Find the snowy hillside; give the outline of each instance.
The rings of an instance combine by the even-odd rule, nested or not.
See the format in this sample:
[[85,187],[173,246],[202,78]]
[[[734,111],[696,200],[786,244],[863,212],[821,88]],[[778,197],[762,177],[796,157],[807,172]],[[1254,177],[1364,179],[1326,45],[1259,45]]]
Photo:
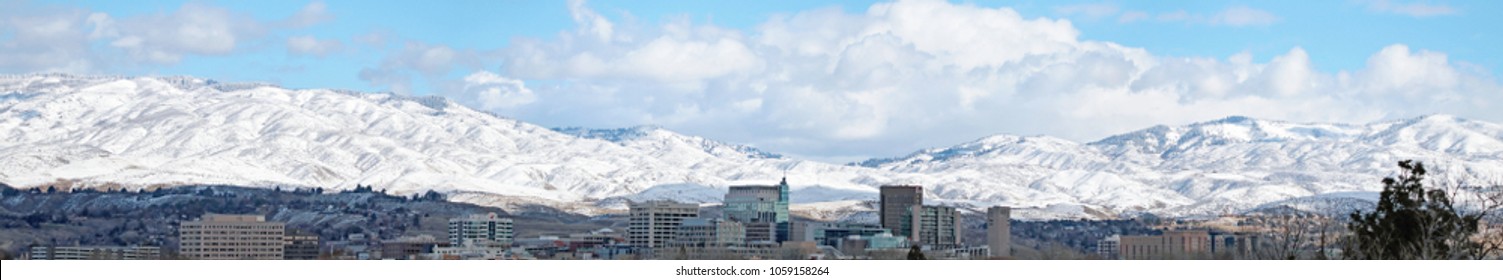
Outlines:
[[360,184],[380,186],[402,195],[431,189],[459,194],[476,201],[501,199],[474,197],[485,194],[505,197],[505,201],[545,201],[572,203],[662,193],[653,189],[694,185],[722,190],[730,184],[772,184],[786,171],[790,180],[808,182],[795,187],[795,192],[820,181],[819,192],[875,194],[873,185],[893,180],[889,172],[789,159],[737,145],[731,145],[654,129],[632,137],[614,137],[615,142],[579,137],[477,111],[440,98],[421,98],[324,90],[290,90],[262,84],[227,84],[192,78],[105,78],[58,75],[0,76],[0,177],[0,181],[20,187],[56,186],[63,187],[151,187],[190,184],[226,184],[269,187],[276,185],[344,189]]
[[0,75],[0,183],[21,187],[111,187],[146,188],[193,184],[221,184],[260,187],[286,186],[349,189],[358,184],[377,186],[400,195],[435,190],[453,194],[450,200],[515,209],[544,208],[591,215],[622,210],[627,200],[669,199],[716,204],[729,184],[772,184],[786,174],[798,212],[836,219],[865,220],[879,184],[919,184],[925,186],[926,202],[976,208],[997,205],[1015,206],[1023,218],[1099,218],[1148,212],[1167,215],[1213,215],[1338,199],[1349,205],[1354,197],[1377,191],[1379,178],[1394,173],[1393,163],[1404,158],[1421,160],[1445,174],[1488,179],[1503,172],[1503,126],[1442,115],[1360,125],[1292,123],[1236,117],[1182,126],[1158,126],[1085,144],[1047,136],[992,136],[954,146],[922,150],[907,156],[842,165],[795,159],[743,145],[721,142],[649,126],[619,129],[547,128],[478,111],[444,99],[317,89],[293,90],[266,84],[219,82],[188,77],[88,77],[61,75]]
[[[893,171],[922,173],[936,176],[935,191],[948,197],[977,201],[1016,201],[1018,194],[1039,193],[1031,199],[1055,195],[1059,202],[1102,206],[1119,211],[1136,209],[1171,215],[1197,215],[1239,212],[1281,204],[1308,203],[1312,201],[1349,201],[1351,196],[1328,196],[1333,193],[1373,193],[1380,190],[1379,179],[1394,174],[1397,160],[1418,159],[1448,178],[1496,183],[1503,174],[1503,126],[1442,115],[1360,125],[1294,123],[1236,117],[1176,127],[1158,126],[1083,144],[1047,137],[993,136],[951,147],[928,149],[900,158],[870,160],[855,164]],[[997,188],[964,188],[963,181],[995,181]],[[1008,202],[1003,204],[1029,205],[1021,202]]]

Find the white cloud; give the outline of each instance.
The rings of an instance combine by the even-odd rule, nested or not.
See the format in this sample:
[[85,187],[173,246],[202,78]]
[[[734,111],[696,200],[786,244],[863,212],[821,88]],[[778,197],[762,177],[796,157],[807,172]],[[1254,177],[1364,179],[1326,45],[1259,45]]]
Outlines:
[[1151,19],[1159,22],[1212,25],[1216,25],[1238,27],[1265,26],[1277,23],[1281,18],[1270,12],[1245,6],[1232,6],[1212,14],[1194,13],[1182,10],[1152,14],[1141,11],[1125,11],[1118,17],[1118,21],[1122,23],[1138,22]]
[[463,85],[459,82],[445,79],[445,75],[457,72],[468,72],[480,69],[481,65],[493,60],[494,55],[483,51],[460,49],[455,49],[445,45],[408,42],[403,48],[384,57],[378,67],[366,67],[359,71],[358,77],[369,84],[384,87],[398,94],[415,94],[412,75],[418,75],[425,81],[433,84],[433,91],[439,93],[460,91]]
[[299,12],[283,21],[282,24],[292,28],[302,28],[333,20],[334,16],[327,12],[327,6],[321,1],[314,1],[303,7]]
[[320,40],[312,36],[297,36],[289,37],[286,43],[288,52],[292,54],[301,55],[324,56],[339,51],[343,49],[343,44],[337,39]]
[[7,37],[5,41],[0,41],[0,70],[7,72],[85,72],[97,67],[105,57],[98,56],[89,49],[88,42],[95,33],[108,34],[110,23],[107,18],[99,18],[81,9],[52,6],[37,6],[24,2],[18,3],[6,2],[7,7],[0,10],[0,37]]
[[466,96],[472,96],[481,109],[503,112],[513,108],[532,103],[537,99],[532,90],[528,89],[522,81],[501,76],[492,72],[484,71],[477,71],[465,77],[463,91]]
[[1358,1],[1370,11],[1382,13],[1387,13],[1405,15],[1413,17],[1426,17],[1457,14],[1459,11],[1452,7],[1442,4],[1431,4],[1418,2],[1414,3],[1402,3],[1386,0],[1364,0]]
[[0,68],[15,72],[53,72],[90,73],[113,69],[133,67],[142,63],[168,65],[178,63],[185,55],[220,56],[233,54],[252,42],[263,42],[276,28],[305,27],[328,19],[321,2],[310,4],[294,17],[280,21],[261,21],[246,14],[232,12],[223,8],[194,2],[184,4],[173,11],[165,11],[125,17],[118,17],[105,13],[70,7],[6,2],[6,9],[0,9],[0,34],[13,34],[15,41],[0,43]]
[[184,55],[223,55],[234,51],[239,43],[265,35],[266,28],[263,24],[245,15],[232,13],[226,9],[195,3],[187,3],[174,12],[165,14],[161,13],[115,20],[118,35],[111,38],[111,45],[123,49],[137,59],[164,64],[176,63]]
[[585,6],[584,0],[568,0],[569,10],[576,24],[580,26],[580,33],[591,35],[597,40],[602,41],[610,41],[613,34],[614,25],[602,16]]
[[[860,13],[823,9],[772,17],[749,33],[684,21],[642,27],[595,21],[583,4],[574,6],[581,28],[552,39],[520,39],[501,53],[503,65],[498,73],[478,77],[510,77],[465,94],[474,104],[545,125],[611,127],[654,123],[690,133],[792,153],[825,157],[899,155],[921,147],[948,145],[993,133],[1048,134],[1084,141],[1157,124],[1173,124],[1207,120],[1234,114],[1290,120],[1360,122],[1425,113],[1450,113],[1485,119],[1503,119],[1503,101],[1502,88],[1487,75],[1446,60],[1443,54],[1395,45],[1373,55],[1366,67],[1352,72],[1322,73],[1313,66],[1311,55],[1300,47],[1261,62],[1242,52],[1225,59],[1161,56],[1108,42],[1082,41],[1068,20],[1024,19],[1012,10],[926,1],[877,4]],[[1233,7],[1219,16],[1199,16],[1199,22],[1232,25],[1268,24],[1278,20]],[[511,79],[548,80],[546,86],[525,87]],[[608,24],[612,32],[595,32]],[[484,96],[496,97],[486,104]]]
[[1140,21],[1150,19],[1151,15],[1146,12],[1140,11],[1125,11],[1118,17],[1118,21],[1122,23],[1128,23]]
[[1109,3],[1088,3],[1084,4],[1078,4],[1055,7],[1055,11],[1060,14],[1067,15],[1080,15],[1092,18],[1103,18],[1112,16],[1117,14],[1120,9],[1117,5]]
[[1280,18],[1267,11],[1257,9],[1244,6],[1234,6],[1222,11],[1214,16],[1210,21],[1214,24],[1222,24],[1232,26],[1264,26],[1273,24],[1280,20]]

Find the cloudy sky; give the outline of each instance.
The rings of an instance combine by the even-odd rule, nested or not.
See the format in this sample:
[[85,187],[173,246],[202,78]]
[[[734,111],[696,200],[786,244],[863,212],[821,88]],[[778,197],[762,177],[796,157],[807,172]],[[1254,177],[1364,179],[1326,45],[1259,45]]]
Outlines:
[[896,2],[722,1],[461,1],[441,3],[426,1],[0,1],[0,73],[50,72],[121,75],[188,75],[227,81],[266,81],[294,88],[334,88],[445,96],[470,106],[545,126],[621,127],[647,124],[812,159],[839,161],[902,155],[921,148],[951,145],[993,134],[1048,135],[1085,142],[1158,124],[1177,125],[1235,115],[1303,122],[1367,122],[1439,113],[1503,123],[1503,88],[1496,76],[1503,67],[1503,1],[1097,1],[902,1]]

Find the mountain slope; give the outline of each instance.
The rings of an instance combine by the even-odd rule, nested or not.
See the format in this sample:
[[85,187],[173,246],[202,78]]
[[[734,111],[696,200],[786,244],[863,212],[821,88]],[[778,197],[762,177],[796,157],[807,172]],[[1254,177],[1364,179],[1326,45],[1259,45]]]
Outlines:
[[863,219],[864,202],[876,200],[879,184],[919,184],[925,186],[925,202],[975,208],[998,205],[1018,206],[1021,218],[1097,218],[1146,212],[1164,215],[1212,215],[1274,208],[1280,205],[1357,199],[1377,190],[1380,177],[1392,174],[1394,161],[1417,158],[1451,177],[1495,179],[1503,170],[1503,126],[1442,115],[1358,125],[1296,123],[1235,117],[1181,126],[1157,126],[1084,144],[1047,136],[995,135],[954,146],[922,150],[903,157],[839,165],[789,158],[743,145],[730,144],[653,127],[613,129],[546,128],[477,111],[444,99],[315,89],[298,91],[265,84],[227,83],[188,77],[86,77],[62,75],[0,75],[0,183],[21,187],[106,187],[149,188],[192,184],[348,188],[371,184],[400,195],[435,190],[450,193],[452,200],[514,209],[542,207],[586,215],[624,210],[626,200],[671,199],[716,204],[729,184],[771,184],[786,175],[793,188],[792,199],[804,212],[833,217]]
[[[1503,126],[1444,115],[1433,115],[1410,119],[1379,122],[1363,125],[1295,123],[1236,117],[1175,127],[1159,126],[1109,137],[1083,145],[1063,140],[1029,141],[1030,137],[994,136],[952,147],[928,149],[900,158],[866,161],[858,164],[886,170],[926,173],[938,177],[940,190],[971,180],[999,182],[999,189],[1024,187],[998,195],[1014,195],[1031,191],[1065,195],[1064,199],[1080,204],[1105,206],[1119,210],[1141,209],[1170,215],[1198,215],[1239,212],[1290,201],[1320,200],[1323,194],[1380,191],[1379,179],[1395,171],[1394,163],[1405,158],[1424,161],[1449,179],[1494,180],[1503,173]],[[988,195],[969,188],[950,192],[962,195]],[[982,198],[978,200],[1008,200],[1004,197]]]
[[0,181],[21,187],[54,186],[102,186],[147,187],[188,184],[227,184],[270,187],[278,185],[348,189],[358,184],[375,185],[403,195],[432,189],[446,192],[501,195],[524,201],[583,202],[635,195],[661,186],[698,185],[723,189],[728,184],[775,182],[786,170],[788,177],[856,193],[875,193],[869,183],[852,180],[886,181],[885,172],[783,158],[749,148],[655,129],[621,143],[578,137],[522,122],[479,112],[440,98],[419,98],[322,90],[292,90],[257,84],[227,84],[192,78],[102,78],[59,75],[25,75],[0,78],[0,163]]

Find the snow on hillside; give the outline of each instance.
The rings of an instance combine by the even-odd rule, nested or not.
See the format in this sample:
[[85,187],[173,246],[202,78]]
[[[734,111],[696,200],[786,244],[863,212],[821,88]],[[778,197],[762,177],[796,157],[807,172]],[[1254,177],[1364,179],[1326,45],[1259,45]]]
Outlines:
[[813,216],[863,220],[877,196],[876,185],[917,184],[925,186],[925,201],[977,209],[994,205],[1016,206],[1020,218],[1102,218],[1146,212],[1163,215],[1214,215],[1331,201],[1353,206],[1361,197],[1330,194],[1375,192],[1381,177],[1394,174],[1396,160],[1418,159],[1445,175],[1496,180],[1503,171],[1503,126],[1443,115],[1358,125],[1297,123],[1236,117],[1181,126],[1157,126],[1084,144],[1047,136],[995,135],[954,146],[922,150],[906,156],[839,165],[789,158],[747,146],[721,142],[650,126],[616,129],[546,128],[477,111],[441,98],[317,89],[296,90],[255,83],[226,83],[189,77],[87,77],[63,75],[0,75],[0,182],[19,187],[152,187],[188,184],[352,188],[357,184],[374,185],[400,195],[435,190],[452,194],[450,200],[518,209],[550,209],[591,215],[621,211],[629,200],[671,199],[708,204],[718,203],[727,185],[772,184],[787,176],[796,208]]

